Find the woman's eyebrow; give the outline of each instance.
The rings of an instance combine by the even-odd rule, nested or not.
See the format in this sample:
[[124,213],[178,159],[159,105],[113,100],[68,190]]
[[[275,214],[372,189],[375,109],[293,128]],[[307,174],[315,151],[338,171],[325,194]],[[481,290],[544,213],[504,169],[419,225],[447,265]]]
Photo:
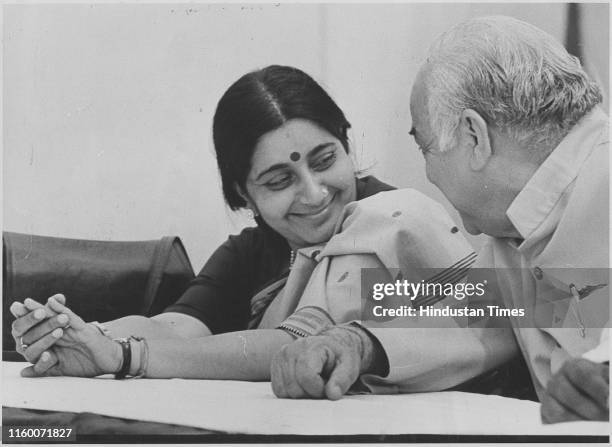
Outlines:
[[328,143],[323,143],[316,146],[311,150],[309,152],[307,155],[309,159],[310,158],[314,157],[317,155],[322,151],[327,148],[331,146],[334,146],[336,144],[333,142],[326,142]]
[[267,174],[275,170],[287,168],[289,164],[285,163],[278,163],[269,167],[260,173],[259,173],[255,179],[255,181],[257,181],[262,177]]
[[[261,180],[259,179],[274,170],[283,169],[289,167],[289,163],[277,163],[269,167],[264,170],[256,176],[255,181]],[[336,144],[333,142],[327,142],[316,146],[311,150],[307,154],[308,158],[315,157],[317,155],[323,150]]]

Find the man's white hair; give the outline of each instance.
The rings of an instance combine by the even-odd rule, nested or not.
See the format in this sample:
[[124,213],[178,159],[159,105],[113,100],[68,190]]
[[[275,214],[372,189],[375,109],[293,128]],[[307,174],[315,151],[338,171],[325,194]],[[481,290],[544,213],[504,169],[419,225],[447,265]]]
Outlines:
[[438,138],[440,150],[446,150],[454,145],[461,112],[466,109],[473,109],[483,117],[489,126],[493,126],[525,147],[534,147],[556,141],[564,136],[575,123],[603,99],[598,86],[588,78],[576,57],[570,55],[560,43],[550,35],[532,25],[509,17],[493,16],[477,18],[456,25],[437,39],[430,48],[424,80],[427,96],[427,108],[431,129]]

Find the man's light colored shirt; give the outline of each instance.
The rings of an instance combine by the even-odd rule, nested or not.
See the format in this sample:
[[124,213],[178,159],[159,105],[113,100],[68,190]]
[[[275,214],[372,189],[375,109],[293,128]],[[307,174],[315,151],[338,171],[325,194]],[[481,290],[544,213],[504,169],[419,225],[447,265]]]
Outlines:
[[499,300],[508,308],[524,308],[532,311],[528,314],[549,316],[549,321],[534,318],[529,322],[511,317],[512,328],[449,328],[438,330],[427,328],[368,328],[384,348],[389,361],[389,374],[384,378],[365,374],[361,379],[373,392],[406,392],[442,389],[462,382],[504,362],[516,354],[517,342],[529,366],[537,394],[541,394],[551,376],[568,357],[580,356],[597,347],[604,327],[609,327],[609,149],[608,118],[599,108],[583,118],[546,159],[508,209],[507,215],[522,236],[522,241],[491,238],[480,252],[477,267],[495,267],[499,288],[491,294],[491,299]]
[[[579,122],[539,168],[510,206],[506,214],[523,238],[521,242],[507,239],[492,239],[479,255],[484,263],[490,262],[496,269],[501,284],[500,289],[506,307],[526,307],[537,317],[528,324],[514,320],[513,325],[517,340],[530,368],[536,391],[539,396],[550,378],[569,357],[578,357],[595,348],[602,337],[602,329],[608,327],[610,319],[609,252],[609,142],[608,118],[598,107]],[[537,315],[549,315],[552,321],[538,321]]]

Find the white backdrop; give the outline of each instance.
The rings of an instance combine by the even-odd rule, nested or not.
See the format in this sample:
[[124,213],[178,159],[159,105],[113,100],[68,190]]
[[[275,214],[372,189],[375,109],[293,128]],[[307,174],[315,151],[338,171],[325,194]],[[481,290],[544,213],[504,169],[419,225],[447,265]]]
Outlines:
[[[223,203],[212,146],[211,125],[216,102],[231,83],[248,71],[273,63],[294,65],[308,72],[325,86],[353,123],[352,142],[359,164],[383,180],[401,187],[415,187],[451,207],[425,178],[422,159],[408,133],[410,127],[409,92],[419,65],[432,39],[451,25],[475,15],[506,14],[528,21],[564,40],[567,4],[313,4],[222,5],[200,4],[98,4],[8,5],[3,6],[3,223],[6,230],[58,236],[108,240],[154,239],[171,233],[182,236],[196,271],[219,243],[248,222],[245,217],[228,211]],[[584,41],[590,71],[602,79],[608,80],[608,4],[582,5]]]

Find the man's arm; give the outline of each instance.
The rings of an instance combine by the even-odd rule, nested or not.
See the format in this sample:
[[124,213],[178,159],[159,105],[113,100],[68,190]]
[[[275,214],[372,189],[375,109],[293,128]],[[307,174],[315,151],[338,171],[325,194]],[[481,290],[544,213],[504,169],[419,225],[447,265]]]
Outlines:
[[302,397],[338,399],[359,379],[373,392],[404,392],[437,391],[452,387],[478,375],[512,358],[518,351],[511,328],[398,328],[364,329],[353,325],[334,327],[317,336],[304,338],[282,348],[272,361],[271,374],[273,390],[278,397],[298,398]]
[[609,340],[609,322],[602,330],[600,343],[597,347],[586,353],[580,358],[575,358],[567,360],[548,383],[542,400],[541,415],[543,423],[553,423],[580,419],[609,421],[609,357],[610,353]]
[[553,423],[576,420],[590,420],[609,421],[609,365],[605,364],[592,362],[583,358],[574,358],[566,361],[560,369],[550,380],[542,399],[541,412],[542,423]]
[[327,398],[331,400],[339,400],[362,373],[386,374],[388,367],[384,351],[377,341],[361,328],[351,325],[335,326],[325,331],[320,335],[303,338],[284,346],[273,359],[271,367],[271,380],[274,393],[280,398]]

